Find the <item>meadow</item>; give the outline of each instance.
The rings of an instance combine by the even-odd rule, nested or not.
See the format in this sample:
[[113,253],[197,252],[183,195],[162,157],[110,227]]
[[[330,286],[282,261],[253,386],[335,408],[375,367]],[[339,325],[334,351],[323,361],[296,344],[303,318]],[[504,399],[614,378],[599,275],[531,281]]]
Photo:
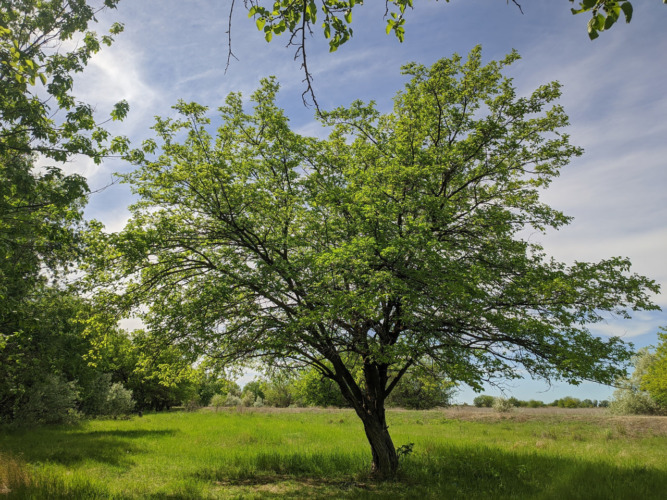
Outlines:
[[297,409],[248,409],[150,414],[125,420],[88,420],[78,425],[31,428],[0,428],[0,498],[79,498],[83,499],[180,498],[204,499],[223,498],[343,498],[590,499],[659,499],[667,490],[667,417],[611,417],[602,410],[522,409],[503,415],[490,410],[465,407],[430,411],[390,410],[388,419],[395,446],[414,443],[413,452],[402,457],[400,474],[394,481],[374,482],[369,475],[370,451],[359,420],[351,410]]

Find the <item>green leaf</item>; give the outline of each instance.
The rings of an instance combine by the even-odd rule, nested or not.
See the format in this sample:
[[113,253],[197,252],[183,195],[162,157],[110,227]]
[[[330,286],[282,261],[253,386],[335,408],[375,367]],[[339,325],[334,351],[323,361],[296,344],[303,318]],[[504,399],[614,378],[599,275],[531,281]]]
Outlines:
[[597,14],[594,18],[594,28],[597,30],[604,30],[605,18],[606,17],[602,14]]
[[607,15],[607,16],[604,23],[603,29],[606,30],[612,27],[616,20],[615,18],[609,15]]
[[267,31],[265,35],[265,38],[267,42],[270,42],[272,39],[273,35],[272,31]]
[[348,9],[345,13],[345,19],[347,23],[351,23],[352,21],[352,11]]
[[262,17],[260,17],[256,19],[256,24],[257,28],[259,31],[263,30],[264,27],[266,22],[266,19]]
[[[633,9],[632,5],[628,2],[623,2],[620,6],[625,16],[626,23],[630,23],[633,13]],[[667,0],[663,0],[663,3],[667,3]]]

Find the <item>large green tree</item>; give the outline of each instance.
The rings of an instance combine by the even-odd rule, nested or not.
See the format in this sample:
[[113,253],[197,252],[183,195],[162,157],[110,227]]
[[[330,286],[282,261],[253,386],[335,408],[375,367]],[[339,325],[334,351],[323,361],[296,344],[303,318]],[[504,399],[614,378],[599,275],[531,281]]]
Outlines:
[[[88,191],[86,180],[80,175],[67,175],[61,163],[80,153],[98,161],[112,150],[123,150],[124,138],[113,139],[97,122],[92,106],[77,101],[73,93],[74,75],[82,70],[92,55],[121,31],[121,26],[114,24],[109,35],[99,37],[88,28],[101,8],[114,8],[118,0],[103,0],[95,6],[83,0],[0,0],[0,408],[0,417],[10,418],[23,393],[37,381],[39,374],[71,372],[74,358],[83,354],[80,348],[65,349],[64,344],[80,346],[74,339],[83,329],[76,327],[77,314],[86,306],[69,291],[61,279],[75,263],[81,251],[80,233],[84,225],[82,213]],[[111,111],[112,119],[122,119],[128,108],[122,101]],[[41,169],[34,166],[38,159],[42,160]]]
[[631,354],[620,338],[601,339],[591,334],[585,325],[602,320],[607,311],[626,317],[632,309],[656,309],[647,295],[659,287],[649,279],[629,273],[630,262],[622,258],[567,265],[546,257],[541,247],[526,237],[529,233],[564,226],[571,219],[540,201],[539,194],[572,158],[581,153],[561,130],[568,118],[555,101],[561,93],[557,82],[541,86],[528,96],[519,98],[502,68],[519,58],[515,53],[483,66],[479,47],[465,60],[458,56],[438,61],[431,68],[409,63],[403,70],[411,78],[387,115],[362,102],[324,114],[323,121],[333,129],[326,141],[297,135],[274,100],[279,86],[269,78],[253,96],[254,110],[247,114],[240,94],[231,94],[220,109],[222,125],[212,137],[206,108],[196,104],[178,103],[179,119],[158,119],[154,127],[157,136],[131,155],[138,168],[125,178],[139,197],[125,230],[108,236],[100,230],[90,238],[98,280],[109,285],[104,296],[127,314],[133,307],[154,337],[228,361],[260,357],[269,363],[278,358],[313,367],[335,383],[361,420],[371,447],[373,469],[381,476],[392,476],[399,462],[385,419],[385,400],[412,365],[427,364],[453,382],[480,388],[483,381],[496,377],[517,378],[524,371],[534,377],[609,383],[619,376]]

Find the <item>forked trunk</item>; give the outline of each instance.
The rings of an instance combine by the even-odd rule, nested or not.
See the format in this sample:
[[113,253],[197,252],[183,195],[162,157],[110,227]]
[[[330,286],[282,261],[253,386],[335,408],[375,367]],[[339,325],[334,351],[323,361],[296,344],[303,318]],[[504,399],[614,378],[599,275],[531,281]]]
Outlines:
[[372,455],[372,464],[371,469],[372,473],[380,479],[390,479],[396,474],[398,467],[398,457],[392,440],[389,434],[384,415],[384,412],[380,415],[367,414],[362,418],[366,435],[371,447]]

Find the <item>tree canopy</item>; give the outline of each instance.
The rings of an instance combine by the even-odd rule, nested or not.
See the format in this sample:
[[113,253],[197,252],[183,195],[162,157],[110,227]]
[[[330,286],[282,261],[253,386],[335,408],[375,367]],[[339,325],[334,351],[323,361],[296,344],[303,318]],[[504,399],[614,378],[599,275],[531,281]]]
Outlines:
[[[113,139],[95,119],[93,107],[79,101],[73,95],[74,75],[83,70],[89,58],[123,29],[120,25],[112,26],[110,34],[100,37],[87,28],[101,8],[114,8],[118,0],[107,0],[94,7],[83,1],[0,0],[0,419],[12,419],[25,399],[25,395],[49,373],[73,380],[86,371],[82,356],[90,345],[82,337],[83,327],[78,323],[79,315],[87,312],[87,304],[60,279],[75,265],[81,250],[80,234],[85,226],[82,213],[88,194],[87,180],[78,174],[66,175],[61,163],[78,154],[86,155],[99,163],[104,155],[124,144],[124,138]],[[127,111],[127,104],[121,101],[112,112],[112,119],[121,119]],[[38,157],[44,163],[36,168]]]
[[384,403],[403,375],[413,366],[431,367],[450,380],[480,388],[483,381],[496,377],[517,378],[524,369],[530,376],[578,382],[585,379],[608,383],[618,378],[632,353],[619,338],[602,339],[592,335],[585,325],[601,321],[607,312],[626,317],[635,309],[657,309],[648,296],[659,288],[651,279],[629,273],[629,260],[615,257],[596,263],[563,264],[547,257],[539,245],[527,239],[525,230],[542,231],[569,223],[571,219],[540,201],[540,193],[572,158],[582,153],[561,130],[569,121],[559,104],[560,86],[551,82],[520,98],[502,69],[518,59],[516,52],[484,66],[479,46],[466,58],[442,59],[429,68],[412,63],[402,69],[411,79],[395,99],[393,112],[385,114],[361,102],[323,114],[321,120],[333,129],[326,140],[301,136],[290,129],[288,119],[274,103],[279,84],[267,78],[252,96],[253,112],[245,112],[241,94],[231,93],[220,110],[222,124],[212,136],[206,107],[181,101],[175,108],[182,117],[156,119],[156,136],[129,156],[138,168],[124,177],[139,197],[124,231],[109,236],[99,228],[90,238],[91,271],[95,271],[105,306],[140,315],[154,338],[227,361],[260,357],[271,363],[280,360],[314,368],[333,381],[364,423],[376,472],[389,476],[397,467],[397,457],[385,421]]
[[667,412],[667,328],[662,328],[658,335],[659,343],[655,351],[654,356],[643,377],[640,384],[641,388],[649,393],[655,402],[662,408],[663,412]]

